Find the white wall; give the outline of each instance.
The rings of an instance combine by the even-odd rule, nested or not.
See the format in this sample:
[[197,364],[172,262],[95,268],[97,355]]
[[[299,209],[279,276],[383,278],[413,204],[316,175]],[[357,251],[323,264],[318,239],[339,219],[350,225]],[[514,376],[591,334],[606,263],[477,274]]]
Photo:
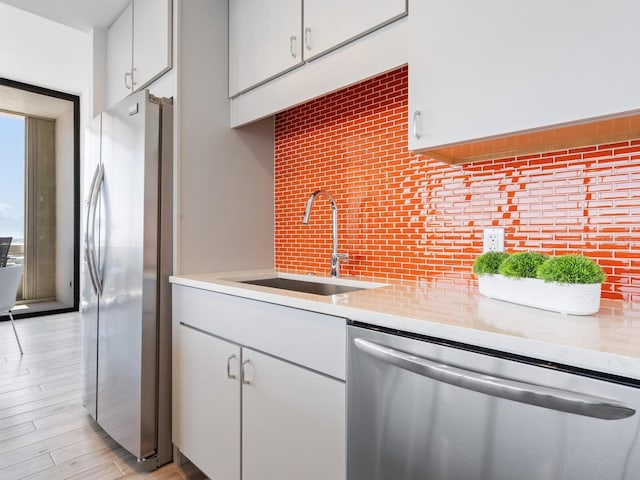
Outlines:
[[[85,96],[89,91],[91,75],[91,36],[86,33],[0,3],[0,76],[14,80],[78,95]],[[87,106],[81,100],[83,111]]]
[[73,125],[73,104],[69,101],[69,107],[63,114],[56,119],[55,130],[56,166],[56,299],[68,306],[73,308],[73,294],[74,266],[72,261],[74,253],[74,218],[72,214],[74,205]]
[[230,129],[230,103],[228,96],[228,9],[226,0],[173,0],[178,4],[175,67],[177,76],[176,103],[176,130],[175,139],[177,199],[176,238],[176,273],[190,273],[270,267],[274,266],[274,144],[273,119],[268,119],[237,130]]

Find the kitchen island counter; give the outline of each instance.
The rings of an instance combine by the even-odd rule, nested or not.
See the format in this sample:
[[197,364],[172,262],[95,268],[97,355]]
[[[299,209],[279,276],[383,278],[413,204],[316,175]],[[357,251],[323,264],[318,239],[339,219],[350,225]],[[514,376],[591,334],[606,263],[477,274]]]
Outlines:
[[[374,281],[385,285],[336,295],[322,296],[241,283],[239,279],[254,278],[266,278],[277,274],[272,269],[259,271],[212,273],[171,276],[170,281],[175,284],[341,317],[352,321],[474,346],[632,379],[640,381],[640,306],[631,302],[603,299],[598,313],[591,316],[572,316],[521,306],[487,298],[479,294],[475,284],[463,285],[445,281],[402,282],[379,279],[353,279]],[[303,277],[312,280],[322,277]]]

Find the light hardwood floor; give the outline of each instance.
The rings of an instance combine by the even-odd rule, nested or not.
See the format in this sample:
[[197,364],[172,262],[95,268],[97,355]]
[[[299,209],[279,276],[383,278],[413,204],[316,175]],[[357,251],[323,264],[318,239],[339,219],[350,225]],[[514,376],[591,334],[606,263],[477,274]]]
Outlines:
[[6,321],[0,322],[0,479],[57,480],[67,479],[106,480],[112,479],[189,480],[207,478],[190,465],[180,468],[173,464],[166,465],[150,473],[143,471],[134,458],[115,443],[93,422],[81,404],[82,387],[80,358],[81,354],[81,324],[79,314],[61,314],[51,316],[16,320],[16,325],[24,350],[24,356],[20,356],[10,323]]

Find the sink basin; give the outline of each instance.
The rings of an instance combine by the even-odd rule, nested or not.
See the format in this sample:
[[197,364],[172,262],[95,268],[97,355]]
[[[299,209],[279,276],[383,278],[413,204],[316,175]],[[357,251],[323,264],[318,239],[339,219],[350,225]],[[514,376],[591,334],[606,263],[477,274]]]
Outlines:
[[280,277],[248,280],[238,282],[243,283],[281,289],[326,296],[356,291],[366,289],[367,287],[330,283],[325,283]]

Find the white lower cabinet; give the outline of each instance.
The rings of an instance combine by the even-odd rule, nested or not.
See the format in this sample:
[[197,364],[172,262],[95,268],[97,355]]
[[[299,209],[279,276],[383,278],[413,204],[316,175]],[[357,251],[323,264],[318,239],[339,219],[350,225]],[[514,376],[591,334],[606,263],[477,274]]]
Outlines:
[[[212,479],[240,479],[240,448],[241,390],[238,378],[240,355],[240,347],[181,324],[178,329],[178,337],[174,341],[174,368],[178,371],[174,375],[174,416],[180,420],[175,422],[173,431],[174,441],[185,455]],[[232,371],[227,372],[225,367],[228,363]]]
[[345,383],[245,348],[243,352],[244,382],[242,396],[242,480],[268,480],[299,479],[312,480],[345,479]]
[[[210,478],[216,480],[275,480],[303,478],[307,480],[344,480],[346,476],[346,387],[342,367],[334,374],[336,357],[343,358],[346,345],[346,323],[343,319],[177,285],[173,285],[173,439],[175,446]],[[295,346],[315,344],[327,347],[322,355],[312,347],[301,350]]]

